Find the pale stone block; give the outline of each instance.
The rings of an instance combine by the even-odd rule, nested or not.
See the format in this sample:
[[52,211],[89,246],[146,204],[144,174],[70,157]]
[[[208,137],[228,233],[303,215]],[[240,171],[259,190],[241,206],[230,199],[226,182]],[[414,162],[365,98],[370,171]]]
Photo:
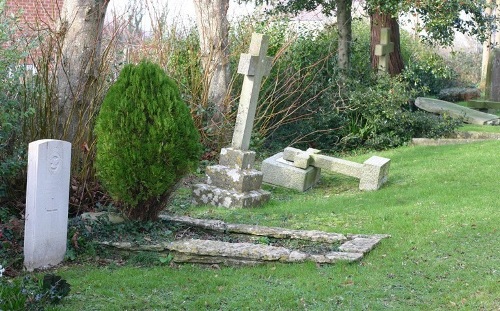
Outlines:
[[71,154],[71,143],[63,141],[46,139],[29,143],[26,203],[26,212],[24,244],[24,265],[29,272],[37,268],[51,267],[58,264],[63,260],[66,250],[69,197]]
[[360,179],[359,190],[377,190],[388,180],[388,176],[390,163],[390,159],[384,158],[382,157],[374,156],[369,159],[363,163],[363,171],[362,175]]
[[252,76],[256,74],[255,73],[259,63],[259,55],[253,55],[244,53],[240,55],[240,58],[237,71],[240,74]]
[[245,151],[237,149],[231,148],[222,148],[220,155],[219,164],[232,168],[249,169],[253,168],[255,160],[256,153],[253,151]]
[[359,178],[362,176],[363,165],[355,162],[350,161],[332,157],[324,155],[313,155],[314,162],[313,165],[320,168],[333,172],[338,173],[349,176]]
[[208,177],[207,184],[229,190],[241,192],[246,192],[260,189],[262,182],[263,176],[261,172],[256,170],[243,170],[235,168],[231,168],[220,165],[206,167],[206,173]]
[[301,191],[305,191],[316,185],[320,178],[321,170],[322,169],[310,166],[305,169],[301,169],[294,166],[293,162],[287,161],[282,158],[284,153],[279,153],[264,160],[262,164],[263,181],[270,184]]
[[270,192],[263,190],[255,190],[243,193],[219,188],[217,187],[205,184],[196,184],[193,188],[193,203],[201,205],[211,205],[229,208],[246,208],[255,207],[265,203],[270,200]]

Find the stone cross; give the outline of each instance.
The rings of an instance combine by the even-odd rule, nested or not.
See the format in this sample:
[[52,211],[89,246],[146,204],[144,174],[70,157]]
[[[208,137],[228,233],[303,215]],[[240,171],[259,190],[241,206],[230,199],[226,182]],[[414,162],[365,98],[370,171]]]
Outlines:
[[36,141],[29,144],[28,153],[28,163],[25,222],[24,251],[24,265],[28,271],[40,268],[56,265],[63,260],[66,250],[68,215],[70,175],[71,153],[71,143],[58,140],[45,139]]
[[260,87],[263,76],[267,76],[270,72],[272,61],[272,57],[266,56],[268,45],[268,37],[261,34],[253,33],[248,54],[241,55],[238,67],[238,73],[243,74],[244,78],[240,99],[236,122],[232,140],[232,148],[242,150],[248,150],[255,116]]
[[379,72],[388,72],[389,58],[389,54],[394,51],[394,43],[390,41],[390,28],[381,28],[380,35],[380,43],[375,46],[374,54],[379,57],[379,61],[378,66]]

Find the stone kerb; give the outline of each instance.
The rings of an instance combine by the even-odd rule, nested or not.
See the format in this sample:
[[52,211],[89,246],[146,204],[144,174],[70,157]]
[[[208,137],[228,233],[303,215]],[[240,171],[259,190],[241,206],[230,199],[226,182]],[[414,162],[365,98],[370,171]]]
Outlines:
[[24,265],[28,271],[57,265],[63,260],[66,250],[68,214],[71,154],[71,144],[65,141],[45,139],[29,143],[26,202],[24,248]]
[[310,168],[329,171],[357,178],[360,180],[359,189],[368,191],[377,190],[387,181],[390,163],[390,159],[375,156],[370,158],[362,164],[319,154],[319,150],[314,149],[310,149],[303,151],[299,149],[287,147],[284,152],[269,158],[263,161],[262,169],[264,176],[264,182],[301,191],[304,191],[313,186],[319,179],[319,171],[315,172]]

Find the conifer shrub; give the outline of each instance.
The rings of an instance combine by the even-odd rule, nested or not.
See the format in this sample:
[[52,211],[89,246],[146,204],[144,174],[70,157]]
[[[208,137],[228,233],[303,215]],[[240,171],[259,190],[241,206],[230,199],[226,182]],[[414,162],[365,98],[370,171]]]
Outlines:
[[96,169],[98,178],[114,200],[118,203],[124,214],[132,219],[143,220],[154,220],[173,190],[176,183],[190,170],[196,166],[201,152],[200,138],[192,119],[189,109],[182,99],[175,83],[159,66],[150,62],[144,61],[136,65],[128,65],[123,68],[116,82],[109,90],[104,100],[96,122],[95,132],[97,139]]

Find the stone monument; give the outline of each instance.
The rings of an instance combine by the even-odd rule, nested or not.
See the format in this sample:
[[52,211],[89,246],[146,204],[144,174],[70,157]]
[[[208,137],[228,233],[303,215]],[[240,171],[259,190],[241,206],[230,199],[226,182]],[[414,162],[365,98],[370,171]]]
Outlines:
[[469,100],[466,105],[470,108],[479,109],[486,112],[493,113],[497,110],[500,110],[500,48],[495,48],[491,51],[488,63],[485,84],[485,98],[479,99]]
[[219,165],[210,166],[206,168],[207,184],[196,184],[193,189],[193,199],[196,204],[210,204],[229,208],[236,207],[252,207],[263,203],[269,200],[270,193],[261,189],[262,179],[262,173],[254,169],[255,152],[249,150],[250,141],[262,79],[269,74],[273,58],[266,56],[268,45],[268,37],[261,34],[253,33],[248,54],[241,55],[238,67],[238,73],[243,74],[244,78],[240,99],[235,127],[232,140],[231,147],[221,149]]
[[68,214],[71,155],[71,144],[65,141],[45,139],[29,143],[26,203],[24,247],[24,264],[27,270],[31,272],[35,269],[53,266],[59,264],[64,258],[66,250]]
[[320,170],[329,171],[334,173],[338,173],[359,179],[359,189],[366,191],[378,190],[383,184],[387,182],[390,163],[390,159],[374,156],[370,158],[362,164],[320,154],[320,150],[309,148],[306,152],[296,148],[286,147],[284,152],[264,160],[262,164],[262,170],[264,174],[263,180],[267,183],[301,191],[304,191],[315,185],[319,179],[320,174]]
[[389,54],[394,51],[394,43],[390,41],[390,28],[381,28],[380,35],[380,43],[375,46],[374,54],[379,57],[378,68],[379,72],[383,72],[388,73],[389,58]]

